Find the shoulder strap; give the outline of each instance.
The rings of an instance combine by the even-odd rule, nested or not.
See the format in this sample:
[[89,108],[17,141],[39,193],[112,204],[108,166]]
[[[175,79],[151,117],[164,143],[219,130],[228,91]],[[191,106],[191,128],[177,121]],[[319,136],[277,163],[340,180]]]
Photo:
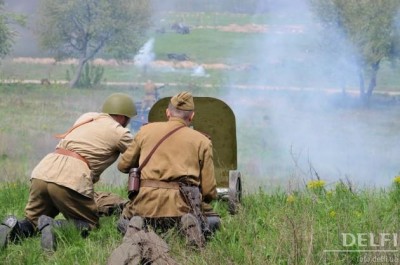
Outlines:
[[180,129],[187,126],[183,125],[174,129],[168,133],[162,138],[159,141],[153,148],[141,165],[139,166],[138,170],[141,171],[143,167],[147,164],[153,154],[160,144],[171,135]]
[[62,134],[58,134],[54,135],[55,138],[62,139],[64,138],[75,129],[83,125],[91,122],[100,118],[100,115],[97,116],[88,118],[74,125],[70,128],[66,132]]
[[69,130],[62,134],[58,134],[54,136],[57,138],[62,139],[66,137],[70,132],[79,127],[90,122],[94,121],[94,118],[90,118],[88,119],[83,121],[71,127]]

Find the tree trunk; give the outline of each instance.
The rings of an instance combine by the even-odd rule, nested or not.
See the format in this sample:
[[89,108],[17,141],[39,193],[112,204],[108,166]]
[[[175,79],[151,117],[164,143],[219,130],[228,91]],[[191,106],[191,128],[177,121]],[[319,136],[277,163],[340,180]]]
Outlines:
[[370,77],[367,91],[365,91],[364,74],[363,76],[362,71],[361,69],[359,74],[360,82],[360,97],[363,104],[367,106],[369,105],[371,97],[372,97],[373,90],[375,89],[376,85],[377,74],[379,69],[380,61],[379,61],[372,64],[371,67]]
[[377,73],[379,69],[379,61],[375,63],[370,67],[372,68],[371,77],[368,88],[367,95],[368,101],[372,95],[372,93],[375,87],[376,87],[376,83]]
[[361,100],[363,100],[365,95],[365,88],[364,77],[362,67],[360,67],[359,72],[359,84],[360,96]]
[[75,75],[70,82],[69,85],[70,88],[76,87],[80,79],[82,72],[83,68],[87,62],[87,59],[81,58],[80,57],[78,65],[77,70],[75,73]]

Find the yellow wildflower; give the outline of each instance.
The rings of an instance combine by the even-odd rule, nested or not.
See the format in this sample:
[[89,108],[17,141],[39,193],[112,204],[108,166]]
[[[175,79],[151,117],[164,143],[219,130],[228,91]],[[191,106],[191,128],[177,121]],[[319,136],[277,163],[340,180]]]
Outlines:
[[323,180],[312,180],[307,183],[307,187],[310,189],[320,189],[324,187],[326,182]]
[[295,196],[291,194],[287,196],[287,200],[285,200],[289,203],[293,203],[295,200]]
[[393,181],[395,182],[393,183],[400,184],[400,175],[399,175],[395,177]]
[[336,216],[336,212],[333,210],[329,212],[329,216],[333,218]]

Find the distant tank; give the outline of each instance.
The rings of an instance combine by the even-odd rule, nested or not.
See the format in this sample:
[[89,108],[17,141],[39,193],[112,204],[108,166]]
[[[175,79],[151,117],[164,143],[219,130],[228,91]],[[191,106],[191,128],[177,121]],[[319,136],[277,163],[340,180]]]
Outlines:
[[189,34],[190,32],[190,31],[189,27],[185,25],[182,23],[175,23],[171,25],[171,29],[175,31],[176,33],[181,34]]

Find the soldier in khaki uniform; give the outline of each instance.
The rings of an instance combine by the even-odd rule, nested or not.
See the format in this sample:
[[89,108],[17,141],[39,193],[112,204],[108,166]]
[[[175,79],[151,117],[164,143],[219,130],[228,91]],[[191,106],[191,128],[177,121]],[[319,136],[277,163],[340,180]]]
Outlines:
[[201,220],[192,213],[192,206],[183,195],[180,186],[188,186],[193,187],[200,192],[201,201],[208,203],[217,197],[216,182],[214,174],[212,143],[209,138],[192,128],[188,127],[194,116],[194,104],[192,95],[186,91],[172,97],[166,112],[168,122],[154,122],[141,127],[131,144],[121,158],[118,164],[118,168],[121,172],[128,173],[131,168],[141,165],[158,141],[175,128],[182,127],[167,138],[157,148],[141,172],[141,179],[140,190],[135,198],[126,204],[119,222],[120,229],[123,233],[123,219],[128,220],[136,215],[143,217],[152,224],[160,222],[164,224],[169,223],[175,224],[179,222],[190,244],[200,246],[204,245],[204,236],[200,229]]
[[141,112],[142,111],[143,112],[150,110],[151,107],[153,106],[157,99],[156,93],[157,93],[156,89],[157,89],[156,85],[150,80],[147,80],[147,81],[144,86],[145,95],[143,99]]
[[33,235],[37,228],[42,234],[42,247],[46,250],[55,250],[56,246],[55,236],[52,232],[52,226],[61,226],[66,220],[52,220],[61,212],[65,218],[84,231],[88,231],[99,226],[99,219],[97,207],[94,197],[94,185],[100,178],[101,173],[113,163],[125,151],[132,140],[133,136],[126,127],[130,120],[136,113],[136,109],[132,99],[127,95],[120,93],[114,93],[107,98],[103,105],[102,113],[91,112],[83,114],[69,131],[56,137],[62,138],[56,147],[55,151],[45,156],[34,169],[31,175],[31,185],[29,197],[25,210],[25,219],[19,221],[13,216],[8,216],[0,227],[0,247],[4,247],[8,240]]

